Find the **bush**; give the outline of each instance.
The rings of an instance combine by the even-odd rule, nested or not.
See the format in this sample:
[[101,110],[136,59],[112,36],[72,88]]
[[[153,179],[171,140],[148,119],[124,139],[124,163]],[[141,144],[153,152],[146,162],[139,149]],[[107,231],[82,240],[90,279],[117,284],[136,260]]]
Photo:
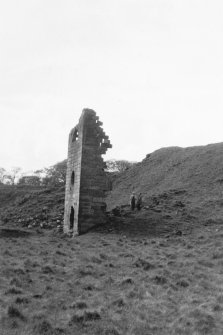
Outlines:
[[25,319],[24,315],[14,306],[12,305],[8,307],[8,309],[7,313],[10,318],[17,318],[23,321],[25,320]]

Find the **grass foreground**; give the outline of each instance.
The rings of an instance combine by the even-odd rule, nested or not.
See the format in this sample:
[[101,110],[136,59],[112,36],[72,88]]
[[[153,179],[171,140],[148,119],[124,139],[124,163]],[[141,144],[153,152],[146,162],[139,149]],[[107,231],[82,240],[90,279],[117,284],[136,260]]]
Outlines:
[[[184,232],[181,237],[174,233],[163,236],[137,234],[138,228],[133,235],[122,232],[95,230],[85,235],[69,238],[51,231],[7,229],[4,225],[0,231],[1,252],[0,257],[0,335],[25,335],[38,334],[53,335],[62,334],[135,335],[177,334],[181,335],[202,334],[223,334],[223,226],[215,224],[201,228],[197,227],[193,232]],[[137,217],[135,223],[137,227]]]

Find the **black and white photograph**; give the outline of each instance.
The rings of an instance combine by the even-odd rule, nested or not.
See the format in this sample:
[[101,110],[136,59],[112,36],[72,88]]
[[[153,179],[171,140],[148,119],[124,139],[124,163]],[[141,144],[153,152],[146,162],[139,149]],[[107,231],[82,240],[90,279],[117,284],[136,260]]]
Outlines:
[[0,2],[0,335],[223,335],[223,0],[9,0]]

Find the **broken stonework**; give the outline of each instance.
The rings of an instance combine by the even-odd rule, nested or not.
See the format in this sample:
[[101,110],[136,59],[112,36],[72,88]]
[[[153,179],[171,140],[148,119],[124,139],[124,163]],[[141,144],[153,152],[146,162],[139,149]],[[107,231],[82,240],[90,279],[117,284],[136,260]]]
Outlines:
[[64,228],[65,233],[81,234],[87,232],[91,227],[106,222],[106,204],[104,201],[105,192],[108,188],[107,178],[104,170],[105,164],[101,155],[105,154],[108,148],[112,147],[108,138],[105,134],[101,126],[102,124],[94,111],[90,109],[83,109],[78,125],[71,130],[69,137],[68,159],[67,168],[65,203]]

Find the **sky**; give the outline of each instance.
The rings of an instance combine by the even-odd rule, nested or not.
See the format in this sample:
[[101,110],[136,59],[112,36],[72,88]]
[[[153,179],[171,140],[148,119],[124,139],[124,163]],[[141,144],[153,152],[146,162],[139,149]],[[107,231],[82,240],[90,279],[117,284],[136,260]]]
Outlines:
[[104,159],[126,159],[132,161],[140,161],[149,153],[162,147],[175,146],[185,147],[219,142],[223,140],[223,0],[217,0],[19,0],[7,0],[0,3],[0,167],[8,168],[18,166],[28,171],[50,166],[66,158],[69,131],[77,124],[83,108],[93,108],[102,122],[105,131],[110,138],[113,148],[109,149]]

